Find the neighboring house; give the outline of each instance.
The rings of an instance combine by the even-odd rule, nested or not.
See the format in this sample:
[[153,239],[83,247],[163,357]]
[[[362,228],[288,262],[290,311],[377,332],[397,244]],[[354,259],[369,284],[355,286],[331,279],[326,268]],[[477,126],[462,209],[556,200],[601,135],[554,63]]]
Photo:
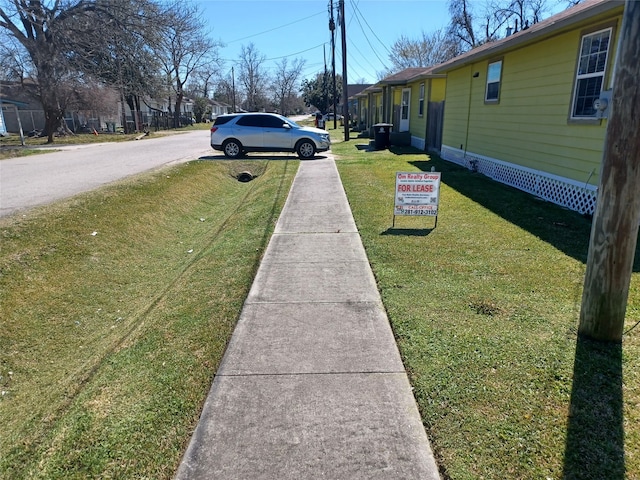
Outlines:
[[[140,108],[140,116],[143,128],[151,127],[156,129],[173,128],[174,116],[173,110],[174,106],[174,99],[166,99],[162,98],[156,99],[145,97],[142,100]],[[179,117],[181,125],[190,124],[193,120],[194,101],[188,97],[184,97],[181,103]],[[130,129],[134,128],[135,124],[133,115],[129,107],[125,103],[125,110],[127,121],[130,125]]]
[[441,142],[446,82],[446,75],[434,73],[435,67],[417,67],[406,69],[384,79],[379,83],[383,90],[383,100],[385,104],[383,108],[385,122],[392,123],[394,132],[406,133],[407,143],[422,150],[439,151]]
[[[35,130],[41,130],[44,126],[44,112],[42,108],[41,103],[30,95],[25,87],[18,82],[2,82],[0,85],[0,97],[2,101],[2,108],[4,116],[6,131],[10,133],[20,133],[21,128],[25,133]],[[33,83],[27,86],[32,87]],[[28,79],[25,83],[29,83]]]
[[[105,131],[114,132],[123,126],[123,118],[129,125],[130,129],[135,129],[134,115],[129,107],[113,89],[105,88],[100,94],[102,103],[100,110],[70,110],[65,113],[65,121],[69,129],[74,132],[97,131]],[[30,89],[26,88],[19,82],[3,82],[0,86],[0,97],[6,130],[11,133],[18,133],[21,127],[25,133],[33,131],[43,131],[45,124],[44,112],[40,102],[28,91],[33,88],[32,84],[27,85]],[[139,117],[140,128],[156,127],[157,128],[173,128],[173,115],[172,110],[174,106],[168,99],[153,99],[146,97],[141,99]],[[186,97],[182,100],[180,117],[182,124],[189,124],[193,118],[194,102],[191,98]]]
[[5,136],[9,133],[19,133],[22,137],[24,134],[24,130],[22,126],[20,115],[20,108],[27,108],[28,104],[24,102],[20,102],[0,95],[0,135]]
[[1,100],[0,102],[0,136],[6,136],[8,132],[7,131],[5,122],[4,117],[3,109],[1,106]]
[[[19,133],[20,129],[27,134],[31,132],[41,132],[45,125],[45,117],[42,105],[35,95],[37,89],[34,80],[26,79],[21,82],[4,81],[0,85],[0,97],[3,103],[3,108],[7,131],[11,133]],[[71,109],[66,110],[64,119],[68,128],[74,132],[85,131],[95,129],[100,130],[110,123],[117,121],[118,106],[117,108],[118,97],[117,93],[111,89],[105,88],[95,95],[100,99],[99,105],[88,106],[85,110]]]
[[213,120],[219,116],[223,114],[232,113],[232,106],[228,104],[214,100],[209,100],[209,105],[210,113],[209,120]]
[[380,122],[380,117],[382,101],[382,88],[376,84],[366,88],[355,95],[350,99],[355,105],[355,109],[357,113],[357,123],[356,128],[361,131],[368,131],[372,125]]
[[501,40],[483,45],[436,67],[433,72],[447,74],[442,158],[470,168],[499,181],[582,213],[593,213],[602,159],[607,120],[594,106],[594,102],[612,88],[614,65],[624,2],[616,0],[585,0],[584,2]]
[[[352,126],[357,126],[360,122],[358,108],[358,103],[356,99],[356,95],[360,93],[367,88],[372,86],[370,84],[347,84],[347,95],[348,111]],[[338,110],[339,115],[343,112],[344,93],[340,99]]]
[[433,73],[434,67],[408,68],[385,78],[376,84],[367,88],[352,97],[357,104],[355,108],[358,112],[359,130],[365,131],[377,123],[389,123],[393,125],[392,142],[410,144],[422,150],[440,151],[446,80],[446,75]]

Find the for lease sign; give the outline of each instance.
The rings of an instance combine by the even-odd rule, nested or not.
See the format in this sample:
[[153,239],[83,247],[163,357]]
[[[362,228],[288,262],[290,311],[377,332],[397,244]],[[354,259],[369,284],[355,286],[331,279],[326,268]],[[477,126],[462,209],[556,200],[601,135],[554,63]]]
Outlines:
[[419,215],[438,216],[438,211],[440,178],[441,172],[396,172],[395,201],[394,215],[398,216],[403,215]]

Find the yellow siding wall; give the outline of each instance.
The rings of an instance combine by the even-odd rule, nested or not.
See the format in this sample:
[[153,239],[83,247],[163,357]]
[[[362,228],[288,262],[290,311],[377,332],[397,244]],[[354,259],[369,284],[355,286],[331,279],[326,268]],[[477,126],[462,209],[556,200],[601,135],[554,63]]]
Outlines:
[[[591,176],[590,182],[597,185],[606,128],[606,119],[598,125],[568,123],[581,31],[578,29],[504,55],[499,104],[484,105],[484,96],[488,62],[484,61],[449,72],[447,79],[443,144],[477,154],[584,182]],[[609,56],[609,69],[614,62],[616,41],[612,41]],[[605,86],[610,87],[610,74],[605,80]],[[474,72],[480,73],[476,79],[472,77]]]
[[[445,100],[446,79],[442,78],[433,79],[427,78],[407,85],[411,90],[410,115],[410,134],[414,137],[425,139],[426,133],[428,102],[439,102]],[[424,99],[423,114],[419,115],[420,91],[420,85],[424,83],[425,88],[424,93]],[[401,95],[402,88],[397,88],[394,97],[397,106],[401,104]]]
[[372,124],[378,123],[382,121],[382,97],[383,99],[382,93],[373,93],[372,113],[371,111],[372,119]]
[[446,83],[446,79],[442,78],[438,78],[430,80],[431,84],[431,89],[429,101],[434,102],[440,102],[445,100]]
[[[426,130],[427,106],[428,99],[429,79],[425,79],[409,85],[406,87],[411,89],[410,114],[409,130],[412,136],[424,139]],[[424,99],[423,114],[419,116],[420,90],[420,85],[424,83]]]
[[358,123],[367,125],[368,123],[368,110],[369,112],[368,105],[368,99],[365,95],[364,97],[358,97],[359,104],[360,106],[360,110],[359,112],[360,118],[358,119]]
[[[443,144],[455,148],[465,149],[468,120],[470,113],[469,101],[470,97],[469,93],[470,81],[473,71],[471,67],[465,67],[449,72],[447,76],[445,110],[443,132]],[[478,98],[482,91],[475,88],[476,91],[475,98]]]

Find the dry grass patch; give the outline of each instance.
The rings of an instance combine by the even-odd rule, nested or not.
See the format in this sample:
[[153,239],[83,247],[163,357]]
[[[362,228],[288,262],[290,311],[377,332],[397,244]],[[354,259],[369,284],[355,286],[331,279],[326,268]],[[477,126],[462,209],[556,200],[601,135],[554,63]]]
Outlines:
[[[212,162],[194,162],[142,176],[60,203],[0,220],[3,249],[0,255],[0,298],[2,325],[0,332],[0,383],[5,394],[0,398],[0,478],[171,478],[188,440],[271,233],[298,165],[296,161]],[[235,180],[236,169],[249,169],[261,174],[249,184]]]

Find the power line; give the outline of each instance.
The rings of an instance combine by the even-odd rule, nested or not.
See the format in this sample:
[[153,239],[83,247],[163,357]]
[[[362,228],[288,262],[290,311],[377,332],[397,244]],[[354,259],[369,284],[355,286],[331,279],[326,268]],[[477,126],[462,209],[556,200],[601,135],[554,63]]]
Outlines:
[[[376,68],[373,64],[370,63],[368,59],[352,40],[349,37],[348,41],[350,46],[355,49],[375,72]],[[348,59],[349,58],[355,62],[362,68],[365,70],[368,70],[364,67],[358,62],[357,61],[353,55],[348,55]]]
[[[366,78],[365,76],[361,74],[361,72],[355,69],[350,64],[349,69],[350,71],[356,75],[353,75],[357,78]],[[366,71],[368,70],[359,64],[358,63],[355,59],[351,58],[351,61],[355,62],[355,63]],[[337,52],[337,57],[341,62],[342,60],[342,56],[341,52]],[[349,55],[346,56],[349,58]]]
[[[365,39],[369,45],[374,54],[378,59],[381,63],[384,66],[387,62],[381,59],[376,50],[371,43],[369,39],[362,26],[362,24],[359,19],[357,14],[353,16],[356,18],[356,19],[364,36]],[[379,42],[381,40],[376,36]],[[386,50],[386,45],[385,48]]]
[[276,57],[265,59],[265,61],[269,61],[276,60],[289,57],[303,53],[304,53],[317,48],[325,45],[324,41],[323,43],[320,44],[298,52],[278,57]]
[[[374,36],[387,52],[390,56],[391,52],[387,47],[385,43],[376,35],[375,31],[371,28],[366,19],[362,14],[359,9],[357,5],[351,0],[351,3],[354,8],[354,10],[358,15],[356,15],[356,19],[360,25],[360,26],[368,41],[367,37],[358,18],[358,16],[364,21],[367,26]],[[372,46],[372,50],[375,52]]]
[[[310,51],[319,47],[321,47],[326,44],[324,42],[322,43],[304,50],[289,54],[277,57],[269,58],[265,58],[264,61],[271,61],[295,56],[305,52]],[[234,63],[238,63],[238,59],[221,59],[221,60],[226,62],[226,61]]]
[[227,44],[233,43],[245,40],[251,38],[283,28],[309,19],[314,17],[326,13],[322,11],[289,23],[284,25],[279,26],[262,32],[256,33],[251,35],[227,42]]

